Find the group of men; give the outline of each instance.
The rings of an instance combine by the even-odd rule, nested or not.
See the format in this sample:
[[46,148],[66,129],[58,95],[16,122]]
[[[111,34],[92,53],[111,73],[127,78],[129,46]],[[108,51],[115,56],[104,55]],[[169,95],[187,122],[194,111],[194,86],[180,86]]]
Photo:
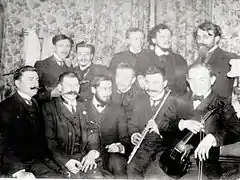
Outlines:
[[[41,61],[36,62],[35,67],[25,66],[16,70],[13,77],[17,92],[0,103],[0,131],[1,137],[0,156],[0,172],[3,177],[24,177],[103,178],[144,178],[151,167],[155,167],[156,171],[151,172],[149,177],[165,177],[169,175],[163,167],[165,153],[171,149],[190,131],[194,134],[188,143],[193,146],[193,154],[197,162],[203,162],[202,167],[205,176],[211,179],[220,178],[224,172],[224,166],[218,161],[219,153],[219,147],[239,141],[240,135],[240,122],[234,109],[231,105],[231,98],[233,87],[233,79],[227,77],[227,73],[230,69],[229,60],[237,57],[237,55],[222,50],[218,46],[222,33],[220,27],[210,22],[205,22],[199,26],[194,34],[195,39],[198,45],[199,58],[189,67],[183,57],[171,50],[172,39],[172,32],[165,24],[159,24],[150,30],[148,38],[154,49],[150,50],[143,49],[144,35],[139,28],[130,28],[126,33],[126,39],[129,45],[128,50],[114,55],[108,67],[92,63],[95,50],[93,45],[83,42],[76,44],[76,52],[78,60],[78,67],[68,67],[64,61],[68,57],[73,45],[72,39],[64,35],[54,36],[52,40],[55,50],[53,56]],[[127,163],[130,154],[137,145],[139,147],[132,159]],[[214,111],[206,121],[202,123],[202,117],[210,111]]]

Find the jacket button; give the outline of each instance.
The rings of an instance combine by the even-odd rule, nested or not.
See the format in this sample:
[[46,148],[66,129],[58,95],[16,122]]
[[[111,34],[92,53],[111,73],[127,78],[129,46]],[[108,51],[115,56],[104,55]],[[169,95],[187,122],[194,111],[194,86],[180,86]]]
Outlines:
[[68,133],[70,137],[72,134],[71,132]]

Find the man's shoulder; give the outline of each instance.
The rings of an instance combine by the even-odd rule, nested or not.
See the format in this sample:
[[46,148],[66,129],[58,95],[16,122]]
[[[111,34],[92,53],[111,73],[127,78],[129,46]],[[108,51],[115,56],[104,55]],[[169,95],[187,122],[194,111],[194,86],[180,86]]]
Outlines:
[[34,67],[39,68],[43,67],[47,67],[51,64],[53,63],[51,63],[54,57],[52,56],[49,57],[43,60],[37,61],[34,66]]
[[7,111],[9,110],[13,112],[19,105],[21,103],[17,97],[17,93],[16,93],[12,95],[7,98],[1,102],[0,103],[0,112]]
[[187,62],[186,61],[181,54],[176,53],[172,51],[171,50],[170,55],[175,58],[172,58],[179,63],[187,65]]
[[227,51],[219,47],[213,52],[216,52],[214,53],[220,57],[223,57],[228,59],[239,58],[239,56],[235,53]]

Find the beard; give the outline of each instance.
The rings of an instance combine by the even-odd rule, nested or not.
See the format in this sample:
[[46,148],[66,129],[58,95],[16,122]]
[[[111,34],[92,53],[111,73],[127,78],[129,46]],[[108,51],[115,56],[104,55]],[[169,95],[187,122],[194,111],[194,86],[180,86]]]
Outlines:
[[171,50],[171,46],[168,48],[161,47],[157,45],[159,49],[160,48],[163,52],[169,52]]
[[102,105],[104,106],[105,105],[110,104],[111,100],[111,98],[110,96],[107,100],[103,100],[98,94],[97,92],[95,95],[96,100]]
[[212,47],[212,46],[204,44],[199,44],[198,47],[198,51],[199,57],[205,57],[207,53]]

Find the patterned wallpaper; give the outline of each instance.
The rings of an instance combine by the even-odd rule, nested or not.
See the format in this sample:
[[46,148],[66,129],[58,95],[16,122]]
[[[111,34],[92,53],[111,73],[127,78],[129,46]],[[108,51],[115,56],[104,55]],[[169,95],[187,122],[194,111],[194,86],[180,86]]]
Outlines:
[[[150,4],[153,0],[47,0],[43,1],[37,0],[0,0],[5,9],[5,29],[3,43],[3,56],[1,64],[1,71],[0,75],[15,69],[23,64],[23,44],[22,29],[32,28],[36,30],[41,37],[45,38],[61,32],[70,36],[77,42],[84,40],[94,44],[96,48],[95,62],[107,65],[111,59],[113,54],[126,49],[125,36],[125,31],[130,27],[139,27],[143,29],[146,34],[149,29],[150,19]],[[239,42],[240,42],[239,34],[240,24],[240,2],[237,0],[231,0],[227,1],[223,0],[154,0],[156,4],[156,23],[166,23],[173,31],[173,50],[179,53],[185,57],[190,64],[193,60],[195,55],[195,44],[193,40],[192,33],[198,24],[202,22],[206,19],[211,20],[215,23],[219,24],[222,28],[224,35],[221,45],[224,49],[239,53],[240,54]],[[0,79],[0,84],[10,82],[10,77],[5,77]],[[74,49],[70,57],[74,60],[75,54]]]

